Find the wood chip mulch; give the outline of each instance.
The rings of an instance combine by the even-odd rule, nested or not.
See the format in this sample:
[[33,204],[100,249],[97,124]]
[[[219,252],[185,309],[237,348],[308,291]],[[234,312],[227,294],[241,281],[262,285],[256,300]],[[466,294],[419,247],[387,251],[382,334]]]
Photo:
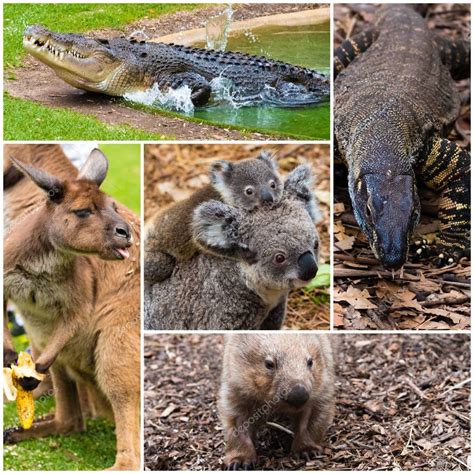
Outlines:
[[[300,164],[307,162],[313,167],[315,178],[315,194],[319,201],[322,214],[322,222],[317,225],[321,240],[320,261],[329,264],[329,236],[330,178],[329,147],[325,145],[304,145],[300,144],[264,146],[258,145],[224,145],[220,144],[192,145],[161,144],[159,145],[145,145],[144,183],[145,195],[145,220],[149,219],[154,213],[174,202],[187,198],[190,194],[208,183],[209,164],[220,159],[235,161],[256,156],[263,149],[276,154],[281,172],[283,176]],[[303,289],[294,291],[290,294],[285,329],[307,329],[320,330],[329,329],[329,288],[319,288],[309,291]]]
[[[347,175],[343,164],[336,164],[334,172],[335,183],[334,230],[335,237],[334,260],[335,287],[334,294],[334,327],[340,329],[451,329],[455,330],[470,329],[470,285],[471,265],[465,258],[459,264],[437,269],[429,262],[415,263],[411,255],[402,272],[391,273],[385,270],[374,257],[365,237],[355,222],[347,189]],[[468,39],[470,35],[470,4],[431,4],[426,6],[427,20],[431,29],[446,37]],[[376,6],[372,4],[335,4],[335,48],[345,39],[359,32],[373,22]],[[449,136],[465,148],[470,149],[470,79],[457,82],[462,100],[461,112]],[[431,242],[435,239],[439,223],[437,216],[437,197],[425,189],[422,193],[422,219],[416,231],[415,239],[424,238]]]
[[[289,457],[290,436],[272,428],[265,429],[260,433],[257,445],[258,470],[468,470],[470,450],[470,337],[464,334],[378,335],[347,334],[331,336],[338,340],[337,410],[334,422],[329,431],[324,454],[308,462]],[[216,406],[221,366],[222,335],[159,335],[145,337],[144,449],[146,470],[222,470],[225,446]]]

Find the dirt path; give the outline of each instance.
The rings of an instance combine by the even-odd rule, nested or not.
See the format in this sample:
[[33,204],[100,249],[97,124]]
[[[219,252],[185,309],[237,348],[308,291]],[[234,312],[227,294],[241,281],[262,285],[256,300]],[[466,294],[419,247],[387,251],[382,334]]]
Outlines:
[[[470,376],[470,352],[469,335],[356,335],[333,336],[341,342],[339,350],[336,417],[328,436],[327,448],[324,454],[309,462],[294,459],[288,456],[291,437],[275,430],[264,430],[258,438],[258,470],[465,470],[470,450],[470,388],[467,382]],[[145,336],[145,465],[147,470],[223,470],[222,460],[225,449],[222,430],[217,413],[217,403],[222,351],[222,335],[167,335]]]
[[[122,100],[81,91],[65,83],[53,73],[51,69],[29,56],[25,58],[23,66],[14,70],[15,80],[4,79],[4,89],[13,97],[30,100],[49,107],[64,108],[85,114],[89,114],[110,125],[120,125],[127,124],[135,128],[182,140],[262,140],[291,139],[283,135],[279,137],[258,133],[242,133],[236,130],[169,117],[138,110],[127,106]],[[104,30],[93,32],[93,36],[111,37],[121,34],[129,34],[138,30],[144,31],[150,38],[189,29],[203,27],[210,16],[222,11],[224,7],[210,7],[202,9],[174,13],[154,19],[145,19],[125,26],[124,31]],[[254,17],[313,8],[318,5],[304,4],[300,5],[288,4],[241,4],[234,11],[234,20],[242,20]]]

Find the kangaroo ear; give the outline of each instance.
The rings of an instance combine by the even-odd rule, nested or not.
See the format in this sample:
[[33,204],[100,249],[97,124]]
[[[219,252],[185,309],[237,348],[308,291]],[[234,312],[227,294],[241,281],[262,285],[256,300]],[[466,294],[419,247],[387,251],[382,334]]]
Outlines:
[[321,215],[317,205],[317,202],[314,194],[312,190],[313,182],[313,177],[311,168],[307,165],[300,165],[287,175],[284,185],[284,192],[286,196],[302,202],[304,205],[311,218],[315,223],[320,221]]
[[54,202],[58,202],[61,201],[64,195],[64,184],[56,177],[38,168],[22,162],[15,158],[11,157],[10,158],[13,164],[23,173],[27,176],[39,187],[46,192],[49,199]]
[[195,243],[205,252],[214,254],[222,257],[240,260],[245,260],[250,263],[255,261],[256,255],[250,251],[246,243],[240,234],[239,229],[241,217],[238,210],[219,201],[212,200],[202,204],[195,209],[192,222],[193,236]]
[[90,180],[96,183],[99,188],[104,181],[107,174],[108,168],[108,161],[106,157],[103,152],[96,148],[92,150],[89,157],[86,161],[82,167],[79,172],[78,179]]
[[278,172],[278,163],[276,157],[276,155],[267,150],[265,150],[261,152],[260,153],[256,158],[262,161],[266,164],[267,164],[269,168],[275,172]]

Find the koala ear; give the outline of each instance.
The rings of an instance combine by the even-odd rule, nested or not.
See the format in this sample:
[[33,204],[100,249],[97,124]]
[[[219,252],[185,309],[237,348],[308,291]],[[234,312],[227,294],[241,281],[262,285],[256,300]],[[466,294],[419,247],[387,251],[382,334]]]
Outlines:
[[239,228],[241,217],[238,210],[219,201],[212,200],[202,204],[195,209],[192,223],[193,237],[196,244],[205,252],[211,253],[220,256],[240,260],[253,260],[254,256],[252,252],[249,251],[247,246],[239,232]]
[[314,193],[312,191],[313,181],[314,181],[311,169],[307,164],[297,166],[287,177],[284,184],[284,191],[286,196],[302,202],[304,205],[312,220],[316,223],[321,220],[321,216]]
[[226,183],[232,174],[234,166],[230,161],[220,160],[212,163],[210,170],[210,176],[211,182],[214,187],[218,192],[222,194],[226,192],[227,188]]
[[36,185],[46,192],[49,200],[55,202],[60,202],[64,196],[64,183],[58,178],[40,169],[20,161],[15,158],[11,157],[10,158],[15,167],[19,169],[24,174],[30,178]]
[[278,171],[278,163],[276,157],[276,155],[267,150],[264,150],[255,158],[262,161],[269,166],[269,168],[276,172]]

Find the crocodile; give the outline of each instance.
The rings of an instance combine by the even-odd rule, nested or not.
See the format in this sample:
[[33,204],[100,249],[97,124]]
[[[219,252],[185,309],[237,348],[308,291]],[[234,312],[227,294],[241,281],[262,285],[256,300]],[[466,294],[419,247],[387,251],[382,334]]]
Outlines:
[[395,270],[401,268],[407,260],[411,241],[420,218],[420,203],[417,180],[440,195],[438,215],[440,222],[439,237],[433,246],[419,240],[413,247],[417,256],[430,258],[437,267],[455,263],[470,252],[470,155],[466,150],[445,138],[445,134],[459,114],[460,100],[454,79],[468,78],[470,71],[470,44],[461,40],[453,42],[435,35],[428,27],[423,17],[408,5],[394,4],[378,7],[374,22],[366,31],[344,41],[335,51],[334,68],[334,122],[336,153],[348,167],[348,188],[355,218],[366,237],[375,255],[385,268]]
[[191,91],[191,100],[195,106],[205,106],[210,100],[213,80],[220,78],[230,81],[235,100],[245,102],[269,99],[268,103],[290,107],[317,103],[328,99],[330,88],[329,77],[312,70],[259,56],[190,47],[174,44],[147,42],[136,37],[107,39],[93,38],[78,34],[66,34],[53,32],[40,25],[26,27],[23,36],[23,46],[30,54],[53,69],[62,80],[77,88],[113,96],[123,96],[128,93],[146,91],[156,84],[162,91],[188,86]]

